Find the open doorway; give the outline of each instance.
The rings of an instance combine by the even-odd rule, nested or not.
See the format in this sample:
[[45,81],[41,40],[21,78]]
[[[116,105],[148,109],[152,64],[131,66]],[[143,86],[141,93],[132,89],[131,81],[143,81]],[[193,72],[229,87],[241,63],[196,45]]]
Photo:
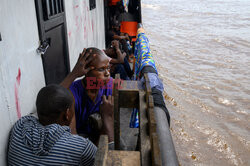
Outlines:
[[112,28],[114,24],[119,24],[119,30],[120,32],[129,34],[129,35],[134,43],[135,40],[137,27],[137,24],[142,22],[141,15],[141,1],[139,0],[105,0],[104,7],[105,27],[106,47],[108,47],[110,41],[109,38],[109,32]]

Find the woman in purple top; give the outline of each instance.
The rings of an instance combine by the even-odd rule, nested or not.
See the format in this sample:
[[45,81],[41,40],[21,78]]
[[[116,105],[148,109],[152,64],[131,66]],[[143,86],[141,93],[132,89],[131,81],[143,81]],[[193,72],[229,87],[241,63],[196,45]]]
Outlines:
[[[94,113],[100,113],[103,121],[104,127],[104,133],[108,134],[109,138],[109,141],[113,141],[113,124],[109,121],[113,121],[113,115],[107,116],[102,116],[102,113],[107,109],[113,109],[112,84],[113,80],[114,79],[110,78],[109,67],[110,58],[102,51],[96,48],[88,48],[83,51],[79,58],[77,63],[72,71],[64,80],[61,84],[63,86],[70,89],[74,97],[75,101],[75,121],[72,121],[72,128],[76,127],[77,133],[80,134],[90,136],[98,136],[99,133],[95,133],[91,129],[87,122],[90,115]],[[86,76],[82,79],[75,81],[74,80],[79,77],[81,77],[84,75]],[[86,63],[81,63],[84,61]]]

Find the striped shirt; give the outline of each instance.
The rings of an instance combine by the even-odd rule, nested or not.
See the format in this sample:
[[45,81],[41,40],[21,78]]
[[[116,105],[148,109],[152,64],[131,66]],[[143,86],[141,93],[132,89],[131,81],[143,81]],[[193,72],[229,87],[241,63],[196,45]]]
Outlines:
[[42,126],[36,118],[32,116],[25,116],[16,122],[14,126],[11,131],[9,140],[8,153],[8,165],[54,165],[52,166],[60,165],[82,165],[86,166],[93,165],[94,161],[95,154],[97,150],[96,146],[90,141],[82,137],[75,135],[71,135],[69,126],[62,126],[58,124],[53,124],[45,126]]

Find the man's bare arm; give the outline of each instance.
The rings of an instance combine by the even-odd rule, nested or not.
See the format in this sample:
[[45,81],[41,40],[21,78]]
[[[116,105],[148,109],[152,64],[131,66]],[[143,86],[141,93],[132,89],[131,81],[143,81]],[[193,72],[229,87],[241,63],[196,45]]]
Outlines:
[[111,43],[114,48],[115,48],[117,56],[117,59],[112,58],[110,62],[111,63],[116,64],[120,63],[124,63],[124,59],[126,55],[126,53],[122,53],[119,47],[119,41],[115,40],[113,41],[111,42],[113,43]]
[[100,113],[102,118],[103,124],[103,130],[104,134],[108,135],[108,140],[109,142],[113,142],[114,140],[114,116],[113,118],[114,110],[114,101],[113,96],[102,96],[102,100],[103,102],[100,107]]
[[62,86],[68,89],[72,83],[76,78],[84,76],[86,73],[92,69],[94,68],[90,66],[87,69],[86,66],[94,59],[95,55],[90,55],[91,51],[90,49],[90,53],[86,53],[86,49],[85,48],[81,54],[80,54],[77,62],[73,69],[60,84]]

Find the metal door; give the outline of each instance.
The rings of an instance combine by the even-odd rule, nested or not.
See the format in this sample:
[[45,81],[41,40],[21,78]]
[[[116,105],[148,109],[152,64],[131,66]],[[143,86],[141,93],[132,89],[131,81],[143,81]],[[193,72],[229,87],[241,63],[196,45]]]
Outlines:
[[41,46],[37,50],[41,52],[42,56],[43,65],[46,84],[56,83],[60,83],[66,76],[70,70],[68,52],[67,33],[66,26],[65,11],[64,4],[64,0],[35,0],[37,16],[39,32],[40,42]]

